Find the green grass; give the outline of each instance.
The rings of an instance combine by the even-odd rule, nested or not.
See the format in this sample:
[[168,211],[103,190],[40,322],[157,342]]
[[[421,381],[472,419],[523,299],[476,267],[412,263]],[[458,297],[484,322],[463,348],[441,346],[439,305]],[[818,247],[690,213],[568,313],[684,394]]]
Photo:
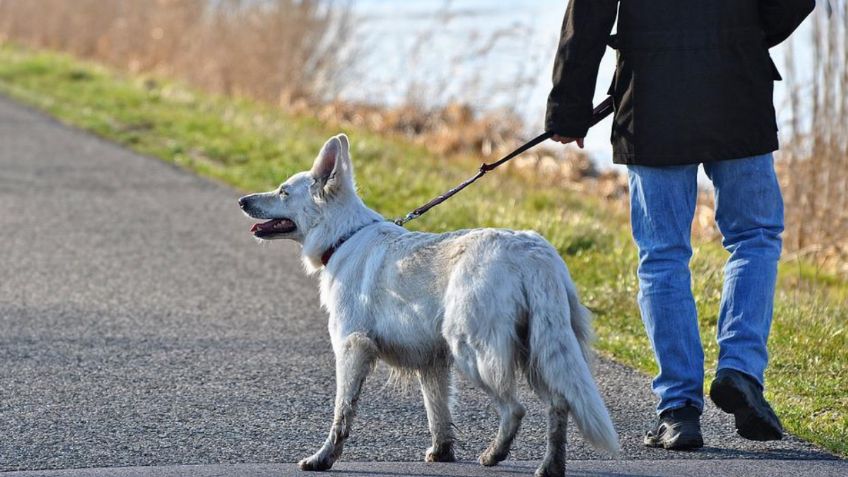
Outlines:
[[[59,54],[35,52],[7,45],[0,47],[0,92],[43,110],[65,122],[249,192],[269,189],[293,172],[306,169],[325,139],[336,132],[308,117],[295,117],[251,101],[216,97],[158,78],[127,76]],[[636,306],[635,250],[629,237],[627,218],[601,200],[512,177],[499,170],[449,202],[411,224],[411,228],[438,231],[477,226],[495,226],[535,229],[547,237],[565,258],[588,306],[595,312],[599,350],[647,373],[655,373],[653,358]],[[767,375],[769,399],[773,402],[789,431],[844,456],[848,454],[848,286],[845,281],[796,262],[783,265],[770,348],[772,362]],[[361,130],[349,130],[359,187],[366,202],[389,218],[401,215],[473,173],[476,163],[472,158],[441,159],[399,138],[382,136]],[[693,262],[693,275],[708,369],[715,366],[717,351],[714,338],[725,252],[715,243],[696,244]]]

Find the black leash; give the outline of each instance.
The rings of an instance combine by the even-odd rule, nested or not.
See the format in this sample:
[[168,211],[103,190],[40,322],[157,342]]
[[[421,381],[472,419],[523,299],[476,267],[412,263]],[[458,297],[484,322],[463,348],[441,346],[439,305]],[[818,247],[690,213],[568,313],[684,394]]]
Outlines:
[[[394,223],[401,226],[419,217],[434,207],[447,200],[477,180],[488,172],[550,138],[554,136],[554,132],[545,132],[525,143],[506,156],[495,162],[491,163],[483,163],[476,174],[443,194],[436,197],[425,204],[415,209],[404,217],[395,219]],[[590,125],[592,127],[613,112],[613,99],[609,97],[594,108]]]

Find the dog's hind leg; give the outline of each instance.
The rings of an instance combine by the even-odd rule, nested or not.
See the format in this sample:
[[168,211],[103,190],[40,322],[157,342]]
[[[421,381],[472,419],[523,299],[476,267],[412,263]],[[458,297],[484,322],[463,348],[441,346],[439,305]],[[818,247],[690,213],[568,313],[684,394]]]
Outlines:
[[515,394],[515,363],[513,357],[515,351],[508,335],[501,335],[501,340],[494,340],[482,345],[478,345],[476,353],[476,366],[481,384],[481,388],[494,400],[500,419],[498,431],[494,439],[479,457],[480,464],[484,466],[493,466],[506,459],[525,413],[525,409],[518,401]]
[[500,418],[500,423],[497,435],[484,452],[479,457],[480,464],[487,466],[493,466],[507,458],[513,441],[519,429],[521,421],[525,414],[525,409],[518,401],[515,396],[514,391],[512,389],[497,396],[493,391],[488,394],[495,400]]
[[561,402],[550,406],[548,411],[549,419],[547,450],[543,460],[540,466],[535,473],[535,477],[564,477],[566,473],[566,457],[567,425],[569,409],[567,405]]
[[[500,419],[500,423],[497,435],[488,447],[479,457],[480,465],[493,466],[506,459],[525,413],[525,409],[515,397],[514,378],[515,374],[514,345],[511,334],[507,331],[501,330],[489,335],[490,341],[485,343],[479,342],[473,346],[464,334],[456,333],[447,337],[457,368],[475,385],[491,397],[496,404]],[[490,323],[498,321],[493,318],[485,320]],[[511,324],[509,320],[499,320],[506,323]],[[457,316],[454,314],[446,314],[446,316]]]
[[451,462],[455,461],[453,446],[455,440],[450,405],[451,383],[450,365],[446,363],[437,366],[419,371],[418,375],[428,419],[429,427],[432,437],[432,446],[426,451],[425,462]]
[[334,420],[328,437],[322,448],[312,456],[300,461],[298,465],[303,470],[314,470],[319,471],[329,469],[342,453],[344,442],[349,435],[356,409],[357,403],[366,378],[372,368],[377,356],[377,348],[371,339],[362,333],[353,333],[344,340],[336,355],[336,379],[337,389],[335,403]]

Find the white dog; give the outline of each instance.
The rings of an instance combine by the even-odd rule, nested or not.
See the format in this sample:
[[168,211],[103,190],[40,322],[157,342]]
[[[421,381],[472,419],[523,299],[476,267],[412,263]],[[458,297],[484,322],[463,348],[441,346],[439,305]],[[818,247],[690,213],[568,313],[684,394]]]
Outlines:
[[590,371],[592,333],[588,310],[582,306],[565,264],[554,248],[536,233],[491,229],[466,230],[443,234],[409,232],[365,206],[356,192],[347,136],[339,135],[326,142],[310,171],[295,174],[274,191],[243,196],[238,202],[248,216],[269,221],[254,225],[251,231],[260,239],[290,238],[302,244],[303,263],[310,273],[320,272],[320,300],[329,313],[329,330],[336,359],[337,390],[334,417],[329,436],[320,451],[298,463],[303,470],[327,470],[339,457],[350,430],[364,380],[378,358],[397,368],[418,374],[432,437],[432,445],[426,452],[426,461],[454,461],[450,400],[452,364],[494,400],[501,419],[497,435],[478,460],[487,467],[505,459],[525,411],[516,398],[516,376],[522,372],[549,410],[548,447],[537,476],[564,476],[567,417],[571,413],[585,438],[595,446],[617,454],[618,438]]

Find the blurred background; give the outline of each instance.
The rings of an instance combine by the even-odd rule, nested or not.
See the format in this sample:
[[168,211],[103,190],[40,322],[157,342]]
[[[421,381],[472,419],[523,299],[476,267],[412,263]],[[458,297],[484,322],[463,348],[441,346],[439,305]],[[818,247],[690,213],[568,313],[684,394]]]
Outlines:
[[[245,96],[334,123],[362,126],[374,131],[400,133],[440,154],[470,153],[491,156],[540,131],[554,53],[566,2],[555,0],[489,2],[482,0],[347,0],[0,0],[0,40],[66,52],[135,73],[151,73],[181,80],[206,91],[233,96]],[[842,172],[848,156],[848,108],[846,56],[846,1],[834,1],[832,19],[820,7],[791,39],[771,52],[784,77],[774,92],[783,146],[779,156],[789,215],[786,245],[790,253],[812,256],[844,271],[848,244],[848,180]],[[535,154],[549,172],[562,168],[570,180],[579,174],[595,177],[612,166],[608,119],[590,133],[585,152]],[[614,52],[608,49],[599,74],[596,102],[602,100],[614,68]],[[605,173],[608,184],[598,189],[609,195],[621,195],[622,179]],[[712,223],[704,223],[701,233],[715,235]]]

